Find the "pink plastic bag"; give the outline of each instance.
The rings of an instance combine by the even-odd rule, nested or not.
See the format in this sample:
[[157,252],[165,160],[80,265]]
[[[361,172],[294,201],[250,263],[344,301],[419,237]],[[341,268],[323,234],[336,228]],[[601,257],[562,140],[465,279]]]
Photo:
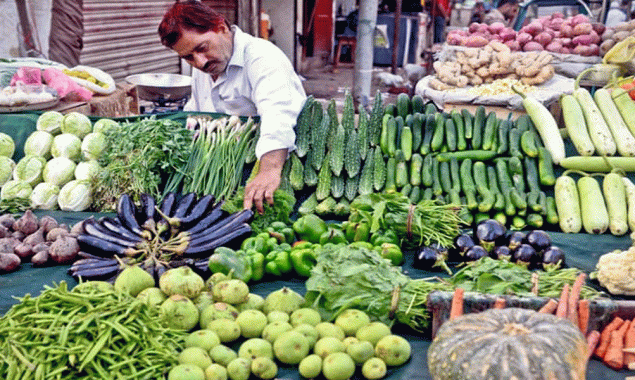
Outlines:
[[56,90],[61,99],[87,101],[92,98],[93,93],[89,90],[76,83],[60,70],[55,68],[46,68],[43,73],[42,76],[48,86]]
[[42,84],[42,73],[40,68],[23,66],[18,69],[15,73],[11,79],[10,85],[15,86],[19,82],[27,85],[36,84]]

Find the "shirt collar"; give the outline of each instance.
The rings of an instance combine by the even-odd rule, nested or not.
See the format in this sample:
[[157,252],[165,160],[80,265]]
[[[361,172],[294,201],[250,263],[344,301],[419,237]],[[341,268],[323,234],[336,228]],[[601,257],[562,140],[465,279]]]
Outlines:
[[246,42],[247,35],[236,26],[234,24],[231,28],[233,33],[233,51],[227,66],[236,66],[243,67],[245,62],[244,53]]

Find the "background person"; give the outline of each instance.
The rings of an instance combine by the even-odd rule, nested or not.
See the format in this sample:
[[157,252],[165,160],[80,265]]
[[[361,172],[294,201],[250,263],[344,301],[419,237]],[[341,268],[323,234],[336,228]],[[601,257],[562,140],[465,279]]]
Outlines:
[[486,13],[483,19],[484,23],[489,24],[496,22],[501,22],[507,26],[510,26],[518,14],[519,8],[518,0],[500,0],[496,8],[493,9]]
[[175,3],[164,16],[158,30],[162,43],[173,50],[193,67],[192,78],[192,97],[184,107],[185,111],[217,112],[243,116],[260,116],[260,134],[256,147],[256,155],[260,161],[258,174],[245,187],[244,207],[248,209],[255,205],[259,212],[263,213],[263,201],[273,204],[273,194],[280,184],[282,168],[289,152],[294,149],[295,137],[294,127],[299,113],[307,96],[290,61],[280,49],[270,42],[244,33],[235,25],[231,26],[222,15],[199,1],[188,0]]

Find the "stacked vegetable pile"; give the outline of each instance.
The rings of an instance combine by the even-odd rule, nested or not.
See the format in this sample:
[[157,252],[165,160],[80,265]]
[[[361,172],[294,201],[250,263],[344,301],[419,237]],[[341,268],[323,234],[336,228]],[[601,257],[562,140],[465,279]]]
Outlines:
[[169,193],[158,206],[152,196],[143,193],[138,207],[129,195],[123,194],[119,199],[116,218],[104,217],[99,220],[92,218],[82,221],[82,231],[76,238],[83,252],[79,255],[85,258],[74,263],[69,270],[70,274],[77,278],[115,281],[117,277],[125,268],[136,264],[157,281],[168,268],[187,265],[203,270],[207,268],[208,258],[215,248],[228,243],[251,232],[248,222],[253,215],[252,210],[245,210],[227,216],[221,209],[222,202],[215,203],[214,197],[209,195],[198,198],[194,193],[185,194],[180,197],[175,193]]
[[635,21],[631,20],[629,21],[622,22],[613,27],[607,27],[601,35],[602,41],[600,47],[600,54],[604,55],[612,48],[618,43],[624,41],[630,37],[635,36]]
[[555,71],[551,63],[552,55],[546,51],[526,53],[517,52],[512,53],[508,46],[498,41],[490,41],[484,48],[459,50],[455,52],[453,59],[434,62],[435,77],[430,79],[429,86],[436,90],[449,90],[455,88],[462,88],[470,85],[475,86],[492,83],[502,79],[515,80],[527,86],[540,85],[553,77]]
[[600,23],[592,22],[586,15],[580,14],[565,18],[562,13],[554,12],[553,14],[532,20],[528,25],[524,26],[517,32],[499,22],[495,22],[490,25],[477,23],[472,23],[467,30],[453,30],[448,33],[447,40],[448,45],[454,45],[479,48],[485,46],[491,41],[501,41],[513,51],[547,51],[555,53],[580,55],[585,56],[597,56],[600,52],[601,35],[605,32],[605,26]]

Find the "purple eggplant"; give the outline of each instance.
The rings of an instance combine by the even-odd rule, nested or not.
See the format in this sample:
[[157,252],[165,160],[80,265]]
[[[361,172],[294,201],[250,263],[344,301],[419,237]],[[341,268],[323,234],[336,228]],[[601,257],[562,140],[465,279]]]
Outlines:
[[529,267],[533,267],[538,261],[539,256],[538,256],[537,252],[534,247],[528,244],[521,244],[517,249],[513,251],[512,257],[514,261],[518,264],[523,265]]
[[494,248],[490,254],[490,258],[491,257],[498,260],[505,260],[510,261],[512,257],[512,251],[509,247],[504,245],[500,245],[495,247]]
[[550,246],[552,242],[550,235],[546,232],[542,230],[533,230],[528,232],[526,236],[526,243],[531,245],[533,247],[539,252],[544,250]]
[[476,245],[466,251],[465,256],[466,261],[475,261],[487,256],[488,256],[488,253],[482,246]]
[[516,249],[522,244],[524,243],[526,236],[526,234],[520,231],[513,231],[509,236],[507,245],[511,251]]
[[491,252],[494,246],[501,244],[506,232],[506,227],[496,220],[492,219],[488,219],[482,221],[477,224],[475,231],[475,236],[478,242],[487,252]]
[[555,269],[561,268],[565,263],[565,256],[564,252],[561,248],[552,245],[543,251],[542,260],[542,266],[544,270]]
[[461,234],[455,238],[454,242],[454,246],[451,251],[452,255],[451,259],[454,261],[463,261],[466,251],[472,247],[476,245],[473,238],[471,234]]
[[435,247],[433,245],[424,247],[415,255],[414,260],[413,267],[424,270],[432,271],[436,268],[440,268],[447,272],[448,274],[453,275],[450,269],[445,262],[446,256]]

